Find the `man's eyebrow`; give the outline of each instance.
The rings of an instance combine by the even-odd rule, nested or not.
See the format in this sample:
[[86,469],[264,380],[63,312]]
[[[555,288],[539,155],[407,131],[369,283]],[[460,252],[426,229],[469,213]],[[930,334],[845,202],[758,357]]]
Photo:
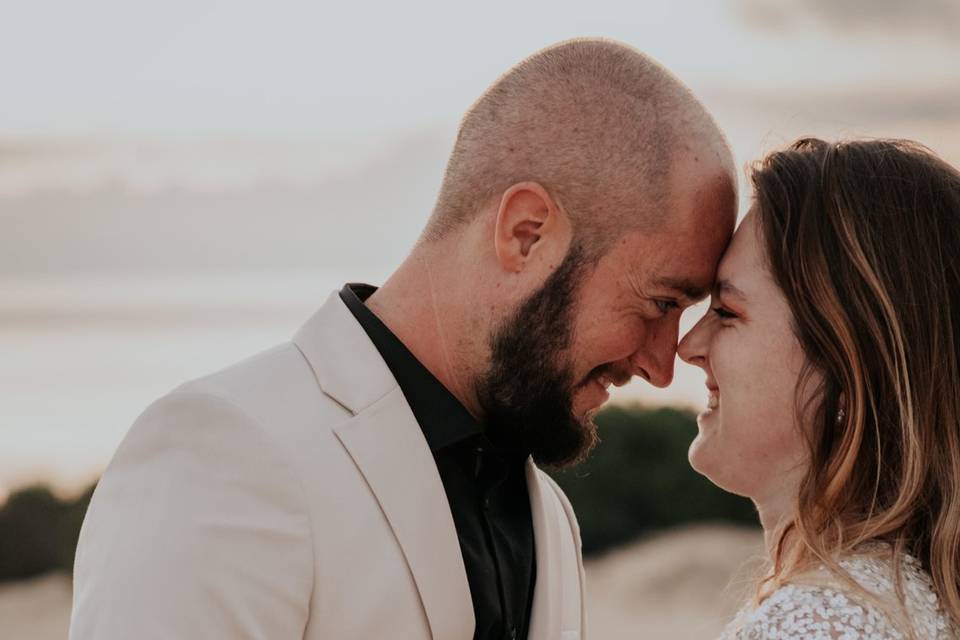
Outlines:
[[709,292],[709,288],[699,285],[692,281],[685,279],[675,279],[667,277],[658,279],[656,284],[661,287],[672,289],[681,293],[690,303],[694,303],[706,297]]
[[746,296],[743,292],[729,281],[730,280],[722,279],[716,282],[714,286],[714,295],[726,294],[746,300]]

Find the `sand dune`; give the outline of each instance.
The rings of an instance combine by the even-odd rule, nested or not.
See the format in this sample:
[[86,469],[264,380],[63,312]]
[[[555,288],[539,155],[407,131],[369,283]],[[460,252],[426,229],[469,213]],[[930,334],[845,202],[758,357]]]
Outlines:
[[586,565],[589,627],[593,640],[632,640],[659,639],[694,640],[716,638],[738,609],[750,587],[750,577],[755,574],[761,564],[762,536],[758,530],[719,526],[702,526],[668,531],[589,561]]
[[67,637],[71,600],[71,586],[69,577],[62,574],[52,574],[19,583],[9,584],[0,586],[0,636],[5,640],[63,640]]
[[[710,526],[673,530],[619,549],[587,563],[590,632],[594,640],[627,640],[660,639],[693,640],[714,638],[738,606],[746,584],[743,579],[745,568],[760,550],[761,538],[757,531],[721,526]],[[61,574],[53,574],[17,584],[0,586],[0,636],[5,640],[65,640],[67,633],[71,595],[69,578]]]

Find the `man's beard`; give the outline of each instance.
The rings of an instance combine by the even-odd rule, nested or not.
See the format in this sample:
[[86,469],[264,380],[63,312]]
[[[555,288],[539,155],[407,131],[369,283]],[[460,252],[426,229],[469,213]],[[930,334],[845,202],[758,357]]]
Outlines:
[[477,393],[488,435],[501,448],[519,454],[532,454],[537,463],[557,467],[568,466],[583,460],[599,440],[591,416],[578,417],[573,413],[574,373],[570,357],[577,303],[576,295],[589,263],[580,247],[574,246],[541,288],[526,299],[513,314],[491,336],[491,364],[477,382]]

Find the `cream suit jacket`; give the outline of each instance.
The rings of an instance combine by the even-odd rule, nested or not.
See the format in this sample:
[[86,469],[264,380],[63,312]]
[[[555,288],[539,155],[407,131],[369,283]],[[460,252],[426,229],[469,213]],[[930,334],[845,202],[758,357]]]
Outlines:
[[[473,606],[456,532],[442,483],[424,436],[388,367],[338,295],[334,293],[291,341],[203,379],[187,383],[150,406],[132,426],[99,483],[84,522],[76,555],[70,640],[131,640],[190,638],[213,640],[352,640],[397,639],[470,640],[474,632]],[[578,525],[568,501],[553,481],[528,460],[527,475],[535,538],[537,571],[529,634],[531,640],[584,639],[584,592]]]

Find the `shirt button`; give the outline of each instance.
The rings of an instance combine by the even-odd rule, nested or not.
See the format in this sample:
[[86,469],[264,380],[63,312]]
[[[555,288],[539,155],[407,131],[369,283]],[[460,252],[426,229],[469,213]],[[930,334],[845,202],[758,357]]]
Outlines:
[[483,501],[483,506],[486,511],[490,508],[490,501],[489,497],[485,497]]

